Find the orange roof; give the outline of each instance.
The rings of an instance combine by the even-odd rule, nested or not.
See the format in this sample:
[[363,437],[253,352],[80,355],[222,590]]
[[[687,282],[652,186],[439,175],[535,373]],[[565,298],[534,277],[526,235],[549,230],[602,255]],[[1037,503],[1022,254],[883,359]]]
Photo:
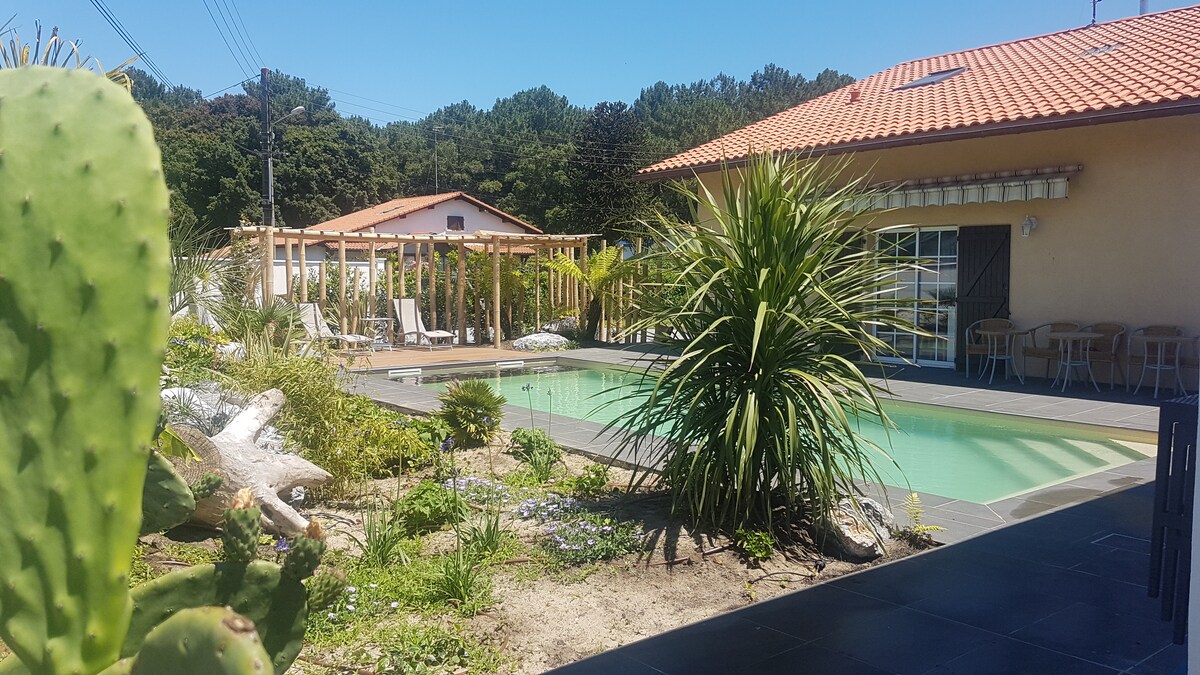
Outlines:
[[354,232],[364,230],[372,226],[394,218],[400,217],[456,199],[462,200],[491,213],[503,221],[511,223],[531,233],[542,234],[541,230],[476,198],[463,192],[451,192],[439,194],[400,198],[396,199],[311,226],[307,229],[323,231],[335,231]]
[[[641,170],[643,176],[665,177],[718,167],[722,159],[743,160],[750,151],[816,150],[837,153],[976,136],[1153,116],[1200,112],[1200,5],[1151,14],[903,63]],[[961,69],[936,83],[904,87],[922,77]]]

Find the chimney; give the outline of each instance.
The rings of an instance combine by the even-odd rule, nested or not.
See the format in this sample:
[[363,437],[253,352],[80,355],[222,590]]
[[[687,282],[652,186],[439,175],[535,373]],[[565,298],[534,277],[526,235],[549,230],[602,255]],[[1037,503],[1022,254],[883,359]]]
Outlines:
[[1139,14],[1143,15],[1149,13],[1150,10],[1149,5],[1149,0],[1139,0]]
[[857,88],[852,88],[849,92],[849,103],[855,103],[860,99],[861,95],[861,91]]

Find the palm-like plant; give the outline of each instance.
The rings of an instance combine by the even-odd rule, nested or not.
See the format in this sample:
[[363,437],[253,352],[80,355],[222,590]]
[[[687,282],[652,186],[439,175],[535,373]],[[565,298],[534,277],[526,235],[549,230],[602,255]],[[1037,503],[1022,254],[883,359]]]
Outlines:
[[862,191],[841,181],[846,165],[803,158],[757,156],[743,169],[723,171],[723,200],[703,189],[691,195],[692,205],[712,214],[717,228],[677,224],[662,216],[652,228],[662,266],[670,270],[662,282],[637,289],[638,320],[631,329],[666,327],[657,334],[678,356],[662,358],[637,385],[646,402],[614,421],[642,466],[660,466],[677,505],[696,519],[732,529],[770,524],[779,515],[820,525],[842,497],[859,495],[858,480],[879,481],[873,461],[890,461],[886,453],[855,433],[861,417],[888,424],[875,390],[856,362],[865,354],[892,353],[891,347],[873,334],[873,326],[917,331],[892,311],[902,303],[891,297],[897,274],[915,263],[860,245],[862,234],[855,224],[865,203]]
[[[40,23],[36,25],[36,37],[33,45],[22,42],[14,29],[8,42],[0,41],[0,69],[40,65],[45,66],[84,69],[90,69],[94,66],[107,78],[123,87],[128,91],[132,89],[132,83],[125,70],[138,57],[133,57],[111,70],[104,70],[97,59],[90,57],[81,57],[77,42],[65,40],[58,35],[58,27],[53,28],[49,37],[43,45],[42,38],[42,29]],[[12,19],[0,26],[0,36],[5,32]]]
[[584,338],[595,341],[599,325],[602,299],[611,296],[619,280],[628,277],[632,271],[632,266],[624,260],[624,248],[618,245],[587,256],[586,272],[582,265],[560,253],[546,263],[549,269],[583,285],[587,289],[589,300],[585,320]]

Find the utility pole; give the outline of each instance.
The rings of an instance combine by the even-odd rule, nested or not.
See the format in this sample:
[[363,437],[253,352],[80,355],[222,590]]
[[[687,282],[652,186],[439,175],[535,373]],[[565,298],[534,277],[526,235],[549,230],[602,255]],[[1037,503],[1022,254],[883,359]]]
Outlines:
[[262,140],[263,178],[262,196],[263,216],[263,225],[267,227],[274,227],[274,202],[273,179],[273,141],[269,114],[268,69],[264,67],[260,73],[260,131]]
[[438,132],[442,129],[441,125],[434,125],[432,129],[434,133],[434,149],[435,171],[435,193],[439,193],[439,174],[438,151]]

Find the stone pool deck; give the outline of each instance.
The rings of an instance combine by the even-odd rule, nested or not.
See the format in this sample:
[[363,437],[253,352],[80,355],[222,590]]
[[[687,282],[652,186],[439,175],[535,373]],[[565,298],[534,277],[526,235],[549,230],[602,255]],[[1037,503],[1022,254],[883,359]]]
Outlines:
[[[1135,397],[1119,389],[1072,387],[1065,392],[1050,388],[1048,380],[1028,377],[1023,385],[1015,378],[990,385],[950,370],[922,368],[891,368],[874,373],[874,382],[887,387],[897,400],[1024,416],[1048,420],[1104,426],[1149,435],[1157,431],[1158,410],[1154,401],[1145,394]],[[919,493],[925,509],[925,523],[946,528],[935,536],[941,543],[953,543],[1059,508],[1153,480],[1154,458],[1149,458],[988,504],[949,499],[935,494]],[[626,466],[652,464],[646,457],[636,457],[623,448],[612,431],[605,431],[602,424],[556,416],[516,405],[505,406],[504,430],[530,425],[549,430],[550,435],[569,451]],[[433,391],[407,383],[386,380],[384,372],[360,373],[349,388],[403,412],[428,414],[440,406]],[[518,357],[527,365],[562,362],[618,367],[644,367],[656,356],[651,345],[636,345],[623,348],[588,348],[548,354],[529,354]],[[428,362],[419,366],[424,369],[472,366],[491,367],[498,361],[513,362],[514,352],[491,353],[479,360],[463,361],[457,355],[442,362]],[[869,489],[870,495],[898,510],[909,491],[890,485],[887,490]]]
[[1158,620],[1159,605],[1146,592],[1153,485],[1143,485],[1118,491],[958,543],[836,579],[611,650],[553,671],[562,675],[617,673],[629,675],[690,675],[714,673],[845,675],[1172,675],[1186,659],[1186,648],[1171,644],[1172,624]]

